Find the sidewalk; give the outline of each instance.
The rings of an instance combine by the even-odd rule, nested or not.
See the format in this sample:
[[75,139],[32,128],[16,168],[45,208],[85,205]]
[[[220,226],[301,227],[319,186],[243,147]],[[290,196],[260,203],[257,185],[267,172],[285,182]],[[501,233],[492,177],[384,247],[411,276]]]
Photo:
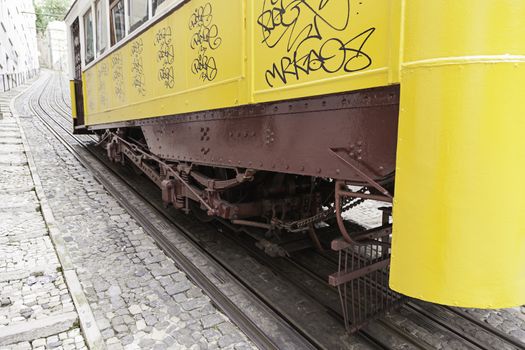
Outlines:
[[[80,328],[81,321],[75,304],[83,311],[82,301],[83,293],[71,292],[71,287],[75,288],[75,272],[65,267],[63,261],[68,259],[66,252],[57,253],[52,232],[52,215],[43,199],[38,178],[32,172],[30,155],[26,154],[27,147],[23,133],[10,110],[10,100],[24,88],[20,87],[9,92],[0,93],[0,349],[87,349],[87,344]],[[96,335],[90,339],[92,347],[98,349]]]

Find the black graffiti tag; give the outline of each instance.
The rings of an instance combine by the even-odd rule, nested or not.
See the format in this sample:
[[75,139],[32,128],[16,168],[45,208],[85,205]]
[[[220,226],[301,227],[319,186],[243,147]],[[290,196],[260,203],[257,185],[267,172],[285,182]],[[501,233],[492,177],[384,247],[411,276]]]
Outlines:
[[124,86],[123,60],[122,52],[116,52],[112,57],[112,64],[113,78],[114,90],[115,94],[120,101],[124,101],[125,97]]
[[172,42],[172,30],[170,26],[167,26],[160,29],[157,33],[155,38],[154,46],[158,47],[157,56],[157,61],[160,62],[161,66],[158,73],[158,80],[163,81],[166,88],[173,88],[175,84],[174,70],[173,66],[174,60],[174,46]]
[[132,61],[131,72],[132,70],[132,84],[139,94],[143,96],[146,94],[145,85],[145,77],[144,73],[142,53],[143,53],[143,42],[141,37],[132,43],[131,51]]
[[[353,38],[344,44],[339,38],[331,38],[324,42],[318,50],[311,49],[304,55],[300,56],[297,52],[293,52],[291,56],[283,56],[278,63],[274,63],[265,73],[266,82],[270,87],[274,87],[274,81],[277,79],[284,84],[288,84],[290,77],[298,80],[304,75],[309,75],[314,72],[322,70],[327,73],[334,73],[342,71],[349,73],[360,71],[365,69],[371,65],[372,61],[371,57],[362,51],[362,47],[375,30],[373,27]],[[355,42],[360,42],[360,46],[354,46]]]
[[200,74],[202,80],[212,81],[216,78],[217,72],[217,67],[216,62],[214,57],[208,57],[204,48],[197,58],[193,61],[192,66],[192,73],[196,75]]
[[[350,24],[351,0],[264,0],[263,9],[257,21],[262,33],[262,43],[272,49],[280,45],[285,45],[285,54],[265,72],[265,79],[268,86],[274,87],[276,83],[286,84],[293,80],[297,81],[315,72],[320,71],[331,74],[343,71],[349,73],[360,71],[369,67],[372,63],[372,59],[364,50],[365,45],[374,32],[376,28],[369,28],[347,40],[340,39],[344,34],[351,31]],[[336,36],[323,34],[328,31],[342,33]]]
[[216,24],[212,24],[213,18],[212,4],[208,3],[203,6],[198,7],[191,15],[189,23],[189,29],[193,31],[192,37],[190,43],[190,48],[197,52],[197,57],[192,61],[191,71],[194,75],[198,75],[202,81],[212,81],[216,78],[218,71],[216,60],[210,53],[219,48],[222,43],[222,39],[219,35],[219,29]]

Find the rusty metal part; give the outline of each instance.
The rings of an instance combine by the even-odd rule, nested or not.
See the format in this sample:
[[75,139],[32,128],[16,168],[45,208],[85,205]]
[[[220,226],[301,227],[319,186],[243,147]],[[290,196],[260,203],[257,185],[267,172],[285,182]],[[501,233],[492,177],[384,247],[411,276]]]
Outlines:
[[330,285],[336,287],[340,285],[361,277],[369,273],[377,270],[382,269],[388,266],[390,262],[390,258],[387,258],[366,266],[350,272],[346,272],[342,271],[329,275],[328,281]]
[[95,147],[97,147],[105,143],[107,139],[111,136],[111,134],[108,130],[106,131],[105,131],[103,135],[100,136],[100,140],[95,144]]
[[273,227],[272,225],[259,222],[244,220],[231,220],[232,223],[238,225],[244,226],[248,226],[258,228],[269,230],[273,229]]
[[[359,242],[368,241],[374,241],[374,243],[388,246],[391,245],[387,242],[383,242],[377,241],[385,237],[391,235],[392,231],[392,227],[391,223],[386,225],[357,233],[353,237],[354,240]],[[339,251],[351,247],[352,244],[343,239],[336,239],[331,242],[331,249],[335,251]]]
[[[112,161],[122,161],[125,157],[159,186],[162,192],[162,198],[165,205],[173,205],[178,209],[190,211],[190,201],[196,201],[208,215],[236,221],[237,223],[267,229],[278,229],[277,225],[256,222],[252,220],[239,220],[257,217],[263,217],[265,213],[280,213],[284,217],[287,212],[299,212],[304,203],[310,198],[311,194],[297,194],[291,195],[287,192],[285,197],[267,198],[233,203],[221,198],[221,192],[232,189],[241,184],[253,181],[256,172],[250,169],[242,171],[236,170],[236,175],[233,179],[227,180],[214,179],[197,172],[192,164],[182,163],[169,163],[150,153],[142,147],[124,139],[125,134],[116,132],[107,137],[108,141],[106,145],[108,156]],[[200,188],[191,182],[193,181],[206,188]],[[270,193],[276,194],[281,192],[273,189]],[[291,186],[290,189],[297,189],[297,186]]]
[[230,189],[239,185],[246,182],[252,181],[256,172],[255,170],[251,169],[247,169],[244,173],[237,174],[235,178],[227,180],[219,180],[210,178],[205,175],[200,173],[196,171],[192,171],[190,174],[193,179],[194,179],[203,186],[204,186],[209,190],[218,190],[218,191]]
[[[320,211],[320,212],[312,216],[293,221],[286,222],[275,218],[272,219],[272,225],[278,228],[291,232],[297,232],[309,230],[309,226],[318,223],[334,218],[336,215],[336,211],[335,206],[328,209]],[[348,210],[357,206],[364,202],[364,198],[358,198],[354,200],[347,200],[343,199],[344,204],[343,205],[341,212]],[[358,191],[354,193],[363,195],[368,188],[364,187]]]
[[[396,155],[399,89],[394,86],[298,100],[246,106],[234,108],[127,122],[123,125],[141,127],[150,151],[162,159],[175,162],[188,162],[218,167],[233,167],[300,175],[347,180],[354,184],[364,184],[367,177],[378,183],[394,173]],[[346,156],[352,159],[353,168],[332,155],[331,149],[347,150]]]
[[339,256],[339,268],[337,272],[329,276],[329,284],[338,288],[346,328],[349,332],[353,332],[363,327],[367,322],[401,303],[404,299],[388,287],[388,278],[390,258],[390,239],[392,231],[392,226],[389,222],[391,213],[390,208],[381,208],[383,212],[383,221],[380,227],[356,233],[353,238],[360,244],[353,244],[341,239],[334,240],[331,245],[333,249],[337,251]]
[[[186,197],[191,196],[191,198],[201,203],[210,213],[214,213],[214,210],[202,196],[201,190],[189,184],[185,178],[178,172],[173,169],[173,166],[165,162],[161,159],[143,150],[139,147],[127,141],[117,134],[113,134],[111,140],[105,145],[108,152],[108,158],[113,161],[119,161],[125,155],[129,159],[163,190],[163,198],[172,199],[177,197],[177,191],[178,186],[165,183],[160,179],[162,175],[174,177],[183,185],[186,191]],[[154,161],[163,171],[156,171],[144,161],[149,160]],[[167,205],[169,202],[165,202]]]
[[390,198],[390,202],[393,197],[387,190],[367,174],[354,164],[346,158],[339,153],[342,151],[346,153],[351,152],[347,149],[343,149],[339,148],[340,149],[329,149],[333,154],[347,165],[353,169],[366,183],[370,185],[376,189],[386,197]]
[[[140,129],[148,150],[133,143],[120,142],[116,145],[108,144],[108,156],[115,161],[122,154],[129,158],[162,188],[166,203],[189,212],[189,200],[195,200],[209,214],[232,220],[250,219],[271,212],[269,224],[272,228],[295,232],[311,230],[312,225],[336,216],[338,225],[345,240],[353,242],[345,227],[342,213],[350,203],[357,205],[366,199],[392,201],[392,196],[384,186],[392,177],[395,171],[399,94],[399,86],[390,86],[354,92],[232,108],[125,122],[117,132],[123,132],[133,126]],[[228,197],[229,191],[254,180],[256,174],[265,172],[300,175],[311,178],[335,178],[335,205],[327,210],[314,210],[307,208],[295,194],[308,188],[308,184],[279,182],[252,194],[252,198],[241,203]],[[206,171],[200,172],[199,167],[234,169],[237,175],[218,178]],[[342,187],[347,184],[362,185],[376,189],[381,195],[361,191],[353,192]],[[161,185],[162,180],[174,180],[177,184]],[[291,217],[295,207],[302,216]],[[124,141],[124,135],[120,133],[119,138]]]
[[[291,208],[300,208],[307,198],[303,196],[288,196],[283,199],[270,199],[232,204],[220,197],[220,191],[228,190],[248,181],[252,181],[256,172],[250,168],[240,172],[233,179],[225,180],[214,179],[194,170],[191,164],[183,163],[168,163],[156,156],[151,154],[141,146],[124,140],[124,132],[104,136],[109,140],[106,146],[109,158],[114,161],[123,161],[123,155],[159,186],[162,192],[162,198],[165,205],[173,205],[178,209],[190,211],[189,200],[197,201],[207,214],[231,220],[238,224],[272,230],[279,229],[293,232],[308,231],[314,245],[318,250],[322,251],[322,247],[313,228],[313,224],[327,220],[335,215],[343,237],[349,242],[355,243],[346,230],[342,216],[342,212],[360,203],[366,198],[378,199],[380,197],[364,193],[366,189],[355,192],[343,190],[347,183],[340,181],[335,181],[335,206],[327,210],[323,210],[312,216],[293,221],[278,219],[274,212],[284,213]],[[271,223],[262,223],[251,220],[241,220],[245,218],[260,217],[269,211],[273,212]],[[201,189],[190,183],[190,177],[206,189]],[[359,199],[352,201],[348,201],[345,197],[355,197]]]
[[359,242],[356,238],[351,236],[347,230],[344,219],[342,215],[344,210],[343,204],[345,200],[345,198],[350,197],[364,199],[371,199],[379,201],[391,202],[393,198],[386,196],[380,196],[376,195],[357,192],[352,192],[347,189],[347,183],[344,181],[336,181],[335,186],[335,203],[336,219],[341,233],[344,239],[348,242],[352,244],[359,244]]

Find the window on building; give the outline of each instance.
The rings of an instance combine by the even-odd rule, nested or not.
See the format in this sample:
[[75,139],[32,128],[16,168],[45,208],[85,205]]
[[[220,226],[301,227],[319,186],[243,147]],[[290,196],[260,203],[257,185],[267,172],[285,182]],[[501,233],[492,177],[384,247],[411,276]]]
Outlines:
[[97,0],[95,3],[96,23],[96,49],[98,55],[102,54],[105,50],[107,46],[106,30],[107,26],[106,17],[107,19],[106,12],[106,8],[101,0]]
[[125,34],[125,17],[124,4],[124,0],[113,0],[110,5],[110,10],[111,32],[111,44],[113,45],[120,41],[120,40],[124,38]]
[[130,32],[135,30],[148,20],[148,0],[128,0],[129,24],[130,28]]
[[93,25],[93,21],[91,9],[86,12],[83,18],[84,28],[84,33],[85,55],[85,62],[86,64],[90,62],[94,59],[94,48]]
[[157,10],[162,8],[163,7],[159,6],[167,0],[152,0],[152,11],[153,15],[155,15],[157,11]]

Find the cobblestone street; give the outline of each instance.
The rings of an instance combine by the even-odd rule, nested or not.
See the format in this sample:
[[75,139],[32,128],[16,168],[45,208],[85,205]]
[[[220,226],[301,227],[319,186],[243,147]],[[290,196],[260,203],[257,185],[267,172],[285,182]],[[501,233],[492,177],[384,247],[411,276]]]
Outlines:
[[[86,305],[96,321],[91,347],[114,349],[248,349],[253,347],[246,338],[175,265],[153,242],[127,213],[59,142],[45,130],[37,118],[31,117],[31,110],[18,107],[17,113],[25,117],[19,119],[26,134],[34,165],[42,184],[43,192],[54,220],[53,224],[80,282],[80,293],[86,297]],[[63,271],[41,213],[39,198],[36,194],[18,125],[16,120],[7,110],[12,93],[3,96],[4,117],[0,122],[0,179],[1,183],[0,202],[0,288],[2,297],[0,311],[0,348],[25,349],[42,347],[64,349],[86,348],[78,326],[80,321],[64,280]],[[29,329],[54,320],[55,332],[47,331],[35,339],[35,331],[23,332],[12,328],[22,324]],[[27,106],[27,95],[16,100],[17,106]],[[11,338],[5,336],[9,331],[18,332]]]

